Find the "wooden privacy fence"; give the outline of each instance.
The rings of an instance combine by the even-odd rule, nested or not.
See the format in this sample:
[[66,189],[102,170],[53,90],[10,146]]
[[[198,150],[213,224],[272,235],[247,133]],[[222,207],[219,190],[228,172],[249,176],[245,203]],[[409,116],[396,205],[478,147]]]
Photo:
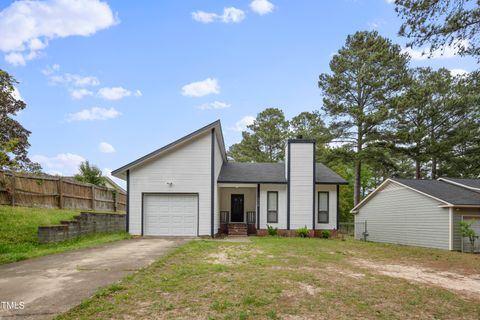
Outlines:
[[118,191],[85,183],[78,182],[70,179],[59,177],[28,175],[0,171],[0,204],[5,205],[50,208],[90,210],[117,212],[125,212],[126,208],[126,194],[122,191]]

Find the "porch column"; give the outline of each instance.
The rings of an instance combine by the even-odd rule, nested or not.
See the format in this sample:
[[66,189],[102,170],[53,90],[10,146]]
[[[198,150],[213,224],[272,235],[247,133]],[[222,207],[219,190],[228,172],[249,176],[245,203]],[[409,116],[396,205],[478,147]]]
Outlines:
[[260,229],[260,184],[257,184],[257,229]]

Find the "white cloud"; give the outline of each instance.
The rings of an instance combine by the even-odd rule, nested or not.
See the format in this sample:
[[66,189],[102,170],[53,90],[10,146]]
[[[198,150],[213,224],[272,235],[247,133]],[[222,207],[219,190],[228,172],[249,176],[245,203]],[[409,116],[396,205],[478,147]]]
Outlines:
[[182,87],[182,95],[187,96],[196,97],[200,97],[205,96],[211,94],[220,94],[220,87],[218,83],[217,79],[208,78],[202,81],[193,82]]
[[453,68],[455,69],[450,69],[450,72],[452,76],[462,76],[467,75],[470,73],[466,70],[458,68]]
[[245,131],[248,125],[254,124],[253,123],[255,119],[253,116],[244,116],[243,118],[236,122],[234,127],[230,128],[233,130],[238,131]]
[[201,11],[192,12],[192,18],[196,21],[203,23],[221,22],[226,23],[238,23],[245,19],[245,13],[243,10],[233,7],[228,8],[224,8],[223,12],[221,15],[214,13],[212,13]]
[[242,10],[232,7],[228,8],[225,8],[223,14],[221,18],[224,23],[238,23],[242,21],[245,17],[245,13]]
[[57,0],[35,1],[15,1],[9,6],[0,12],[0,29],[2,33],[0,40],[0,50],[6,53],[5,60],[14,65],[25,65],[26,61],[34,59],[43,50],[47,47],[50,40],[72,36],[89,36],[94,34],[98,31],[112,26],[118,22],[108,4],[99,0]]
[[260,15],[265,15],[272,12],[274,8],[274,6],[270,1],[266,0],[253,0],[250,4],[250,8],[256,13]]
[[390,4],[395,2],[395,0],[386,0],[386,2]]
[[78,172],[78,168],[81,163],[86,159],[79,155],[70,153],[62,153],[52,157],[41,155],[36,155],[32,156],[31,160],[40,164],[45,172],[52,174],[62,175],[69,176],[76,174]]
[[402,51],[409,54],[413,60],[441,59],[447,59],[457,57],[459,50],[458,46],[464,47],[468,47],[469,44],[467,40],[463,40],[456,44],[459,45],[454,44],[440,48],[434,51],[430,58],[430,53],[428,49],[420,49],[404,48]]
[[21,95],[17,87],[14,86],[13,90],[12,95],[14,99],[24,101],[25,103],[25,101]]
[[224,102],[216,101],[212,101],[214,102],[207,103],[197,106],[198,109],[202,110],[221,109],[225,109],[231,107],[231,104],[229,104]]
[[87,96],[92,96],[93,94],[93,92],[89,90],[82,88],[80,89],[75,89],[70,91],[70,94],[73,99],[77,99],[78,100],[83,98]]
[[114,147],[110,144],[106,142],[101,142],[98,147],[99,151],[103,153],[114,153],[115,151]]
[[101,88],[97,93],[98,96],[104,99],[109,100],[118,100],[131,95],[131,91],[121,87],[114,87],[108,88],[110,87],[104,87],[106,88]]
[[48,65],[44,68],[46,69],[41,70],[42,74],[48,76],[57,72],[60,70],[60,65],[58,64],[54,64],[51,66]]
[[104,87],[106,88],[101,88],[97,93],[98,96],[104,99],[109,100],[118,100],[123,98],[126,97],[134,95],[135,96],[142,96],[142,94],[140,90],[136,90],[135,92],[131,92],[131,91],[121,87]]
[[42,74],[46,76],[51,84],[60,84],[68,86],[78,87],[97,86],[101,83],[95,76],[84,76],[76,74],[68,73],[63,74],[59,73],[60,69],[60,65],[55,64],[52,66],[46,66],[45,69],[41,70]]
[[49,81],[55,84],[60,84],[71,85],[77,87],[97,86],[101,83],[100,82],[96,77],[92,76],[83,76],[76,74],[66,73],[62,75],[55,74],[49,76]]
[[217,20],[218,19],[218,15],[214,13],[210,13],[202,11],[195,11],[197,12],[192,12],[192,18],[196,21],[203,23],[211,23]]
[[98,107],[94,107],[90,109],[85,109],[78,112],[74,113],[67,114],[66,119],[67,122],[78,121],[85,121],[106,120],[116,118],[122,114],[113,107],[108,109]]

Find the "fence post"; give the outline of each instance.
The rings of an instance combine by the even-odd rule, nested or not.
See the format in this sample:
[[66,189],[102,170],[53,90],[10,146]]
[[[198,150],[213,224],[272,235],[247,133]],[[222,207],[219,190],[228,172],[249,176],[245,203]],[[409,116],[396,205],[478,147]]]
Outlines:
[[92,211],[95,211],[95,187],[93,184],[91,187],[92,199],[92,203],[91,208],[92,206]]
[[112,194],[113,192],[114,208],[114,212],[117,212],[118,200],[117,191],[115,190],[111,190]]
[[16,178],[14,174],[12,174],[11,177],[11,205],[14,206],[15,206],[16,198],[15,200],[16,188]]
[[58,182],[58,186],[59,204],[59,209],[63,209],[63,178],[61,177],[59,177]]

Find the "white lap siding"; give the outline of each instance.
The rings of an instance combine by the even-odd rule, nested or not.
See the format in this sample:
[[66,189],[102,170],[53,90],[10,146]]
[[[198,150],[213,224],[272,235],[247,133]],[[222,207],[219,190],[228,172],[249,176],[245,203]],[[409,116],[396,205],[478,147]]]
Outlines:
[[[330,230],[337,229],[337,185],[326,185],[318,184],[316,185],[315,214],[315,229],[320,230],[326,229]],[[329,196],[329,223],[318,223],[318,192],[328,192]]]
[[290,173],[290,229],[298,229],[306,226],[307,228],[312,229],[314,190],[313,182],[314,148],[314,143],[297,143],[291,142],[290,147],[289,163]]
[[223,163],[223,159],[218,140],[217,136],[215,134],[215,150],[214,148],[215,153],[214,158],[215,162],[214,163],[215,167],[214,172],[214,210],[214,234],[218,233],[219,228],[220,224],[220,201],[221,203],[220,196],[220,189],[218,186],[217,182]]
[[359,213],[355,214],[355,237],[358,239],[362,238],[363,229],[359,228],[360,224],[367,221],[368,239],[370,241],[409,245],[445,249],[449,249],[450,226],[449,213],[449,209],[438,207],[441,203],[429,197],[395,183],[391,182],[375,195],[359,209]]
[[[267,224],[279,229],[287,229],[287,184],[260,184],[260,229],[267,229]],[[274,191],[278,192],[278,223],[267,223],[267,195],[268,191]]]
[[[199,216],[198,227],[199,235],[210,235],[210,217],[211,213],[210,208],[211,199],[210,195],[211,183],[211,133],[209,132],[176,147],[140,166],[132,168],[130,172],[130,233],[136,235],[141,235],[142,192],[159,193],[194,193],[198,194],[199,208]],[[167,182],[172,182],[171,187]]]

